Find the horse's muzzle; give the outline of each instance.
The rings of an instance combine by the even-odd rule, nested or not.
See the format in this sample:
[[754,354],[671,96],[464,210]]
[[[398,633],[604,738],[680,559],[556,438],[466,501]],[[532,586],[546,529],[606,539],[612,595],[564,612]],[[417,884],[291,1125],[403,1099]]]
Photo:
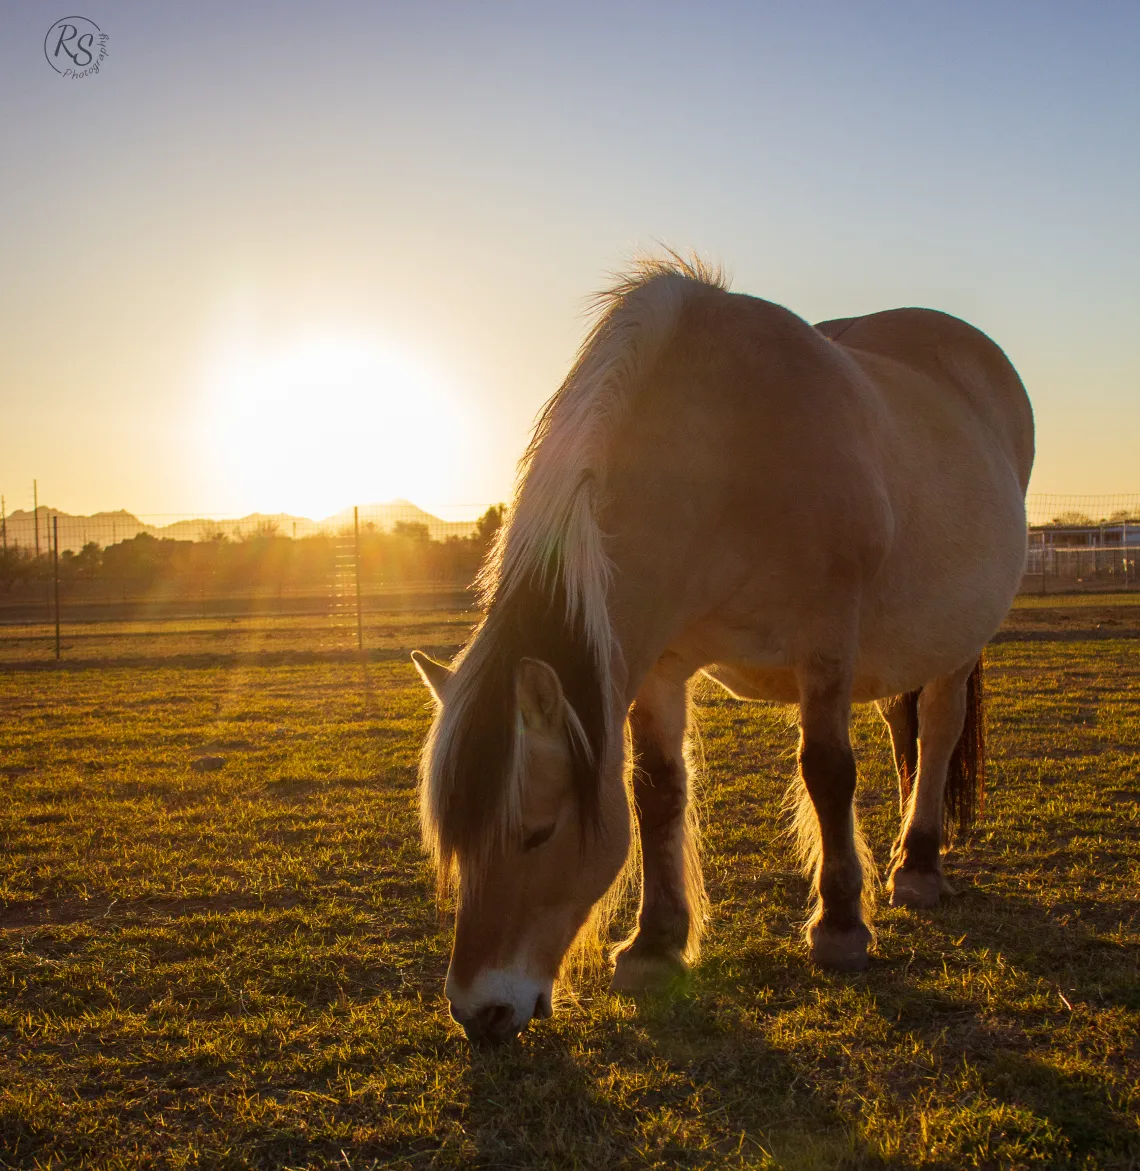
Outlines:
[[472,1044],[485,1044],[498,1045],[511,1040],[524,1030],[532,1018],[547,1019],[553,1014],[549,995],[543,991],[537,998],[531,1015],[522,1020],[513,1006],[501,1003],[492,1003],[484,1005],[467,1017],[458,1016],[453,1004],[451,1008],[452,1016],[463,1028],[468,1039]]

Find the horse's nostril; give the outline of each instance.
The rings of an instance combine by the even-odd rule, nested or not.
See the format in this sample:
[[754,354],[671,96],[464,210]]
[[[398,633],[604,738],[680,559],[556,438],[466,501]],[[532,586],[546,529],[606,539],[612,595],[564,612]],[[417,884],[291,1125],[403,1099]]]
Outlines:
[[516,1023],[514,1010],[510,1005],[492,1003],[482,1007],[469,1020],[464,1022],[464,1028],[471,1041],[488,1041],[495,1043],[506,1041],[518,1033],[520,1027]]

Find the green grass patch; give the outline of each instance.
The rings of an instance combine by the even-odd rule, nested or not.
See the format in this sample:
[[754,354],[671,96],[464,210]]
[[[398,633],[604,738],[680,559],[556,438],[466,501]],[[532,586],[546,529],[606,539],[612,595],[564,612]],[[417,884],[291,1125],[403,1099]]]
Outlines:
[[[449,1019],[442,995],[450,928],[432,904],[433,879],[417,842],[415,761],[430,715],[426,694],[406,661],[279,661],[233,651],[179,662],[136,643],[125,666],[103,651],[60,669],[0,669],[5,797],[0,816],[0,1167],[495,1167],[1136,1167],[1140,1162],[1140,804],[1140,643],[1125,629],[1054,606],[1047,622],[1027,625],[1018,610],[989,656],[991,780],[983,822],[951,855],[947,870],[959,893],[934,914],[879,908],[877,953],[867,974],[838,977],[811,969],[798,936],[807,893],[781,832],[780,797],[794,770],[795,733],[789,709],[736,703],[706,684],[698,692],[707,873],[714,911],[703,960],[680,995],[642,1004],[608,996],[599,983],[502,1052],[472,1052]],[[897,827],[897,802],[884,730],[873,710],[859,709],[852,725],[861,767],[860,814],[881,865]],[[467,633],[459,618],[391,623],[385,648],[455,644]]]

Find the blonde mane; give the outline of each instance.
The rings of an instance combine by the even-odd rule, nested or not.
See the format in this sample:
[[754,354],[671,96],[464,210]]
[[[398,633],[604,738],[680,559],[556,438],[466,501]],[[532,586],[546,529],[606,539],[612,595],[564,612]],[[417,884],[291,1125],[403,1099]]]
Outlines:
[[488,728],[514,707],[514,671],[521,656],[543,654],[526,643],[535,607],[541,607],[544,636],[553,625],[560,632],[558,644],[545,648],[562,681],[569,703],[568,730],[581,762],[580,806],[587,811],[614,743],[612,662],[617,653],[607,603],[612,569],[595,512],[597,494],[604,485],[609,440],[641,382],[672,335],[687,299],[705,290],[726,287],[722,275],[699,262],[670,254],[669,258],[645,260],[592,300],[595,320],[564,383],[543,408],[519,467],[514,500],[498,539],[479,576],[478,585],[487,616],[460,657],[424,749],[421,765],[421,818],[424,838],[446,882],[459,854],[474,869],[518,830],[521,786],[517,715],[505,726]]
[[587,632],[600,664],[607,669],[611,635],[605,605],[610,569],[593,509],[593,495],[604,474],[609,436],[623,416],[632,394],[672,333],[684,303],[697,287],[725,288],[723,274],[699,262],[670,254],[669,259],[644,259],[589,301],[594,321],[561,388],[545,403],[519,466],[514,503],[494,549],[479,575],[480,594],[485,607],[536,572],[545,578],[556,564],[560,567],[571,612],[583,614]]

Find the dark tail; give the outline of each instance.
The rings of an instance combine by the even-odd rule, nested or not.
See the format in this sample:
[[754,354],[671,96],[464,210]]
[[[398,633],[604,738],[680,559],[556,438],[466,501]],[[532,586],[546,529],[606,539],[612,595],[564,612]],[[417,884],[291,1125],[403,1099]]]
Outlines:
[[984,796],[985,777],[984,699],[983,660],[980,656],[967,681],[966,712],[963,730],[950,760],[943,807],[943,830],[947,834],[956,823],[957,830],[965,830],[975,822],[982,809]]
[[900,696],[893,702],[901,708],[901,743],[895,746],[896,754],[896,767],[899,775],[901,804],[905,809],[910,798],[917,774],[919,725],[918,718],[918,703],[920,688]]

